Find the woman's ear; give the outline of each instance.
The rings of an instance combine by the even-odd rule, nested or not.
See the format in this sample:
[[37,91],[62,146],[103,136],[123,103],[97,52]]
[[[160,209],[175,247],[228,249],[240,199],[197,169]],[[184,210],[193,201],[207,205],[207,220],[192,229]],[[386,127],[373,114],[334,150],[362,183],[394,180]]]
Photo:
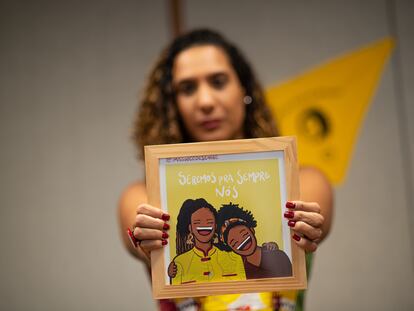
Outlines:
[[191,233],[192,231],[191,224],[189,224],[188,227],[189,232]]

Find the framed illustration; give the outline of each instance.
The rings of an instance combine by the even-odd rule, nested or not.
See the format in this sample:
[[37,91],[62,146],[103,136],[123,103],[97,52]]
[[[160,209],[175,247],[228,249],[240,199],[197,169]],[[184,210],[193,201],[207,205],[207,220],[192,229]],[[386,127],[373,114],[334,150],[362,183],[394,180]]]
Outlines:
[[295,137],[275,137],[226,141],[149,146],[145,146],[146,179],[149,203],[170,214],[169,244],[162,249],[151,252],[153,296],[157,299],[268,291],[277,291],[291,289],[303,289],[307,287],[304,251],[291,241],[291,233],[284,216],[286,201],[299,199],[299,187],[296,142]]

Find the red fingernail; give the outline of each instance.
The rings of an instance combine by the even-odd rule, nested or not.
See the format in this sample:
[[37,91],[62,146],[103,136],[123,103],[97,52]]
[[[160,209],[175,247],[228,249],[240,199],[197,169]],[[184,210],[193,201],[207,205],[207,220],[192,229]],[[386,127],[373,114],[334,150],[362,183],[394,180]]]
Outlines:
[[164,223],[163,228],[164,230],[168,230],[170,227],[170,225],[166,223]]
[[162,240],[162,245],[164,246],[168,244],[168,241],[166,240]]
[[294,235],[292,236],[294,240],[299,241],[300,241],[301,237],[296,234],[292,234]]
[[170,215],[164,213],[161,218],[163,219],[161,220],[168,221],[170,219]]
[[168,233],[164,232],[162,234],[162,239],[167,239],[169,237]]
[[284,217],[289,219],[294,217],[294,212],[292,211],[287,211],[284,213]]
[[295,203],[291,202],[287,202],[286,205],[287,209],[288,208],[294,209],[295,207]]
[[137,240],[130,229],[128,227],[127,229],[127,233],[129,238],[131,242],[135,248],[138,246],[138,242]]
[[290,227],[294,227],[296,222],[297,221],[289,220],[288,223],[289,228]]

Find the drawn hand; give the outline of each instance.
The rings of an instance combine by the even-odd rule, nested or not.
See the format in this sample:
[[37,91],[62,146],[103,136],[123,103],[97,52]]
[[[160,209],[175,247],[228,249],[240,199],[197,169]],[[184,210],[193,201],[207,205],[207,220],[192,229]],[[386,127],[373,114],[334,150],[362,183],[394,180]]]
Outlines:
[[170,278],[174,278],[176,276],[177,272],[177,266],[173,260],[169,265],[168,270],[168,274]]
[[287,211],[284,214],[284,218],[288,220],[288,225],[292,228],[293,234],[292,238],[295,240],[296,244],[308,252],[314,252],[317,248],[323,233],[322,228],[324,222],[324,218],[320,213],[320,207],[318,203],[312,202],[296,201],[286,202]]
[[263,249],[266,251],[271,251],[278,250],[279,248],[276,242],[266,242],[262,244]]
[[169,220],[170,216],[162,211],[161,209],[155,207],[148,204],[140,204],[137,208],[137,213],[134,225],[133,234],[138,241],[138,245],[148,258],[151,251],[157,249],[161,248],[168,244],[167,239],[169,236],[167,232],[170,226],[167,222]]

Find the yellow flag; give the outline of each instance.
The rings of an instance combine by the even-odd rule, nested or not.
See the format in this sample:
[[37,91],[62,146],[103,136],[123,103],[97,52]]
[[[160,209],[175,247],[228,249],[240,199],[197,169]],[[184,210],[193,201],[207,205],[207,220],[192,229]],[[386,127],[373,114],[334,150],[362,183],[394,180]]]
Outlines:
[[332,183],[337,184],[343,180],[351,157],[354,144],[361,124],[380,78],[385,63],[389,57],[394,45],[393,38],[386,38],[346,54],[301,74],[286,82],[269,88],[266,93],[267,99],[280,131],[281,135],[296,135],[298,139],[299,162],[303,165],[309,165],[317,167],[325,173]]

